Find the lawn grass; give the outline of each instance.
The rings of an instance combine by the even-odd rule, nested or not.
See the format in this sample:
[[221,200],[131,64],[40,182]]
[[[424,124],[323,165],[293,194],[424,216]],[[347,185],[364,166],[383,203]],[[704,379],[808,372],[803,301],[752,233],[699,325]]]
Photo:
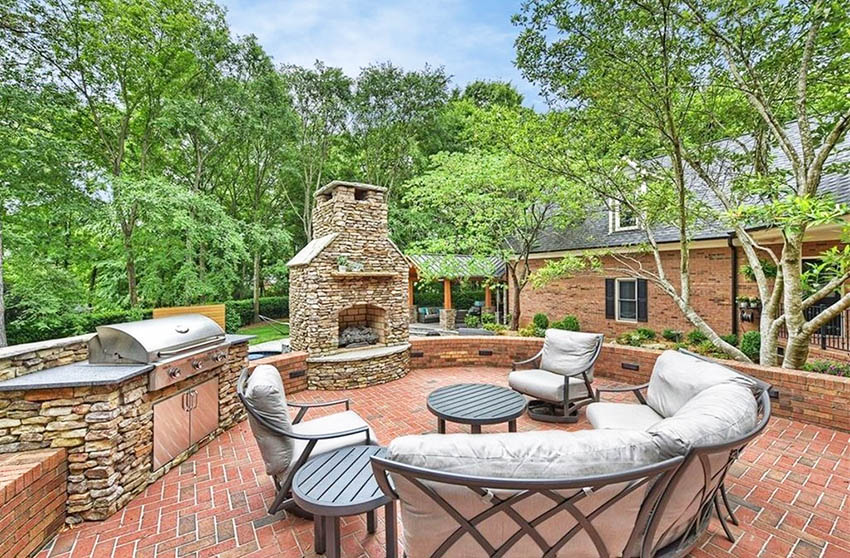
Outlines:
[[257,336],[250,340],[248,344],[253,345],[288,337],[289,333],[289,328],[287,324],[276,324],[272,325],[264,323],[254,324],[242,327],[238,331],[239,334],[252,335]]

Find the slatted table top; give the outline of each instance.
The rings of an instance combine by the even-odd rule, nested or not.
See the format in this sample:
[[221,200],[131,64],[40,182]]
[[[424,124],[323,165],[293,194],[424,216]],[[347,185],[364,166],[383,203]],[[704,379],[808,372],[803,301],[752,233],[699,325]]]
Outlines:
[[495,424],[515,419],[524,413],[527,407],[527,399],[519,393],[510,389],[490,384],[471,384],[457,384],[440,388],[430,393],[427,400],[428,409],[438,417],[457,423],[474,425]]
[[346,447],[311,458],[296,472],[292,486],[293,498],[302,509],[311,513],[323,516],[337,516],[352,515],[372,510],[389,502],[389,498],[382,492],[374,477],[370,459],[372,455],[384,458],[387,448],[371,445],[359,445]]

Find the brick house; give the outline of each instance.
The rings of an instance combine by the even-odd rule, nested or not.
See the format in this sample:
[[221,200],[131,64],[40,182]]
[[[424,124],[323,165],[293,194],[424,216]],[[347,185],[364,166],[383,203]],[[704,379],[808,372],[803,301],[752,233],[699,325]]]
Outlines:
[[[530,264],[533,272],[550,261],[571,254],[598,254],[602,265],[599,271],[583,272],[536,289],[529,285],[521,293],[521,325],[528,324],[535,313],[541,312],[556,320],[571,313],[579,318],[583,330],[599,332],[611,337],[638,327],[647,327],[659,332],[668,328],[687,332],[694,329],[668,295],[651,283],[616,272],[613,258],[605,255],[612,252],[629,253],[650,270],[656,269],[652,254],[641,252],[641,244],[646,242],[645,232],[633,216],[620,214],[615,203],[592,211],[582,225],[566,231],[547,231],[531,255]],[[734,234],[715,223],[700,223],[695,228],[691,244],[690,261],[693,306],[719,334],[739,333],[758,328],[758,317],[751,322],[748,315],[742,316],[735,301],[738,296],[758,296],[755,283],[747,279],[741,271],[747,260]],[[672,226],[653,229],[661,250],[663,266],[668,277],[678,288],[679,244],[678,232]],[[810,228],[807,234],[803,257],[813,262],[827,248],[841,244],[842,224]],[[830,194],[838,202],[850,202],[850,175],[826,174],[822,180],[820,192]],[[847,314],[829,325],[830,347],[834,343],[844,351],[850,350]],[[760,229],[750,232],[761,244],[774,248],[778,256],[781,249],[781,237],[778,230]],[[694,175],[688,178],[694,193],[705,199],[712,194]],[[850,141],[845,140],[836,151],[835,160],[850,160]],[[778,149],[774,155],[778,165],[787,164]]]

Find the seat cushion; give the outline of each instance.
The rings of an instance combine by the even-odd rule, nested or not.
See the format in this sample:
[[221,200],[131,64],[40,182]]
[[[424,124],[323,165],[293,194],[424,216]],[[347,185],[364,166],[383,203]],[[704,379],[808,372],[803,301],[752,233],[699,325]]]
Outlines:
[[[560,431],[487,434],[463,434],[406,436],[393,440],[388,447],[387,458],[420,467],[464,475],[525,479],[562,479],[617,472],[661,461],[658,449],[646,432],[605,430],[569,432]],[[446,511],[405,478],[391,475],[399,496],[407,558],[424,558],[432,555],[444,540],[457,530],[458,524]],[[646,484],[590,520],[603,536],[612,556],[621,556],[650,484]],[[491,494],[505,499],[512,494],[507,491],[485,490],[485,494],[478,495],[466,488],[428,481],[427,485],[466,518],[474,517],[492,505]],[[586,513],[610,500],[626,485],[622,483],[576,495],[582,488],[557,491],[564,498],[576,497],[577,507]],[[484,536],[497,547],[517,530],[517,524],[502,512],[478,524]],[[571,513],[563,511],[537,527],[547,541],[556,541],[577,524]],[[581,558],[599,557],[599,553],[590,538],[580,533],[557,552],[558,557]],[[547,497],[537,494],[515,505],[517,512],[529,521],[553,507],[554,503]],[[458,540],[445,555],[469,557],[487,556],[468,535]],[[506,553],[508,557],[541,556],[541,550],[528,536]]]
[[[297,434],[319,434],[343,431],[369,425],[355,411],[345,411],[301,422],[292,426],[292,431]],[[310,454],[312,456],[331,451],[347,446],[363,444],[367,443],[366,433],[360,433],[343,437],[333,438],[318,441]],[[308,444],[308,440],[293,439],[293,461],[298,459]],[[373,430],[369,427],[369,435],[368,444],[377,444],[377,439]]]
[[709,387],[689,400],[673,417],[667,418],[649,427],[647,431],[654,439],[665,458],[685,454],[691,447],[719,444],[733,441],[752,431],[758,421],[758,409],[756,399],[747,387],[730,382]]
[[758,387],[751,379],[719,364],[703,360],[693,356],[675,351],[669,350],[663,352],[657,359],[650,378],[646,396],[647,404],[664,417],[672,417],[692,398],[707,388],[724,383],[734,383],[745,386],[753,392],[757,391]]
[[566,375],[581,371],[591,366],[587,373],[592,381],[592,366],[598,345],[602,338],[601,334],[595,334],[554,329],[546,329],[544,343],[541,358],[540,368],[550,372]]
[[[563,402],[564,376],[541,369],[531,369],[511,372],[508,379],[510,387],[519,392],[539,399],[551,402]],[[588,397],[587,388],[583,380],[578,378],[569,378],[569,398],[574,399]]]
[[[286,432],[291,431],[291,427],[284,387],[278,370],[270,365],[260,365],[255,368],[246,383],[244,396],[248,402],[262,418],[276,428]],[[287,470],[291,461],[293,450],[293,444],[291,439],[274,432],[259,422],[249,413],[249,423],[263,458],[267,475],[277,475]]]
[[587,418],[594,428],[600,429],[644,430],[665,419],[647,405],[637,404],[599,402],[589,404],[587,408]]

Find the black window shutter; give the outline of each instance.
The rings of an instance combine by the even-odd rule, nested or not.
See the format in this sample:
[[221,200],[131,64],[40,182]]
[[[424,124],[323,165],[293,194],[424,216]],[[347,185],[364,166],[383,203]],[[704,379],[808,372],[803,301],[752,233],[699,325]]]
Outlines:
[[605,315],[606,319],[615,319],[615,280],[610,278],[605,278]]
[[637,320],[640,322],[648,322],[648,303],[647,280],[643,279],[637,279]]

